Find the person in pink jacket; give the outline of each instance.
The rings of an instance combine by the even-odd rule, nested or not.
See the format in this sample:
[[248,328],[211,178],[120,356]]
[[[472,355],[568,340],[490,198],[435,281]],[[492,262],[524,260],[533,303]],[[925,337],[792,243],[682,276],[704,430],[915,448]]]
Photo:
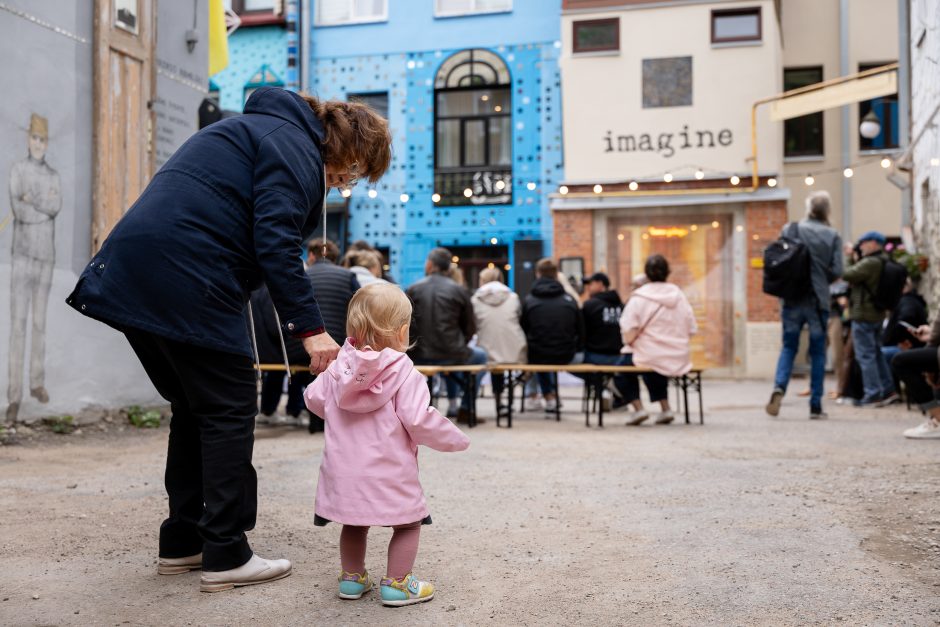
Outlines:
[[[660,254],[649,256],[645,265],[645,274],[650,281],[633,291],[621,314],[620,325],[624,343],[624,365],[634,365],[655,371],[642,375],[652,402],[660,402],[661,410],[654,419],[657,424],[669,424],[675,417],[668,403],[668,378],[688,373],[692,367],[690,356],[690,337],[698,331],[693,311],[683,292],[677,285],[665,282],[670,272],[667,260]],[[629,373],[626,377],[626,394],[624,400],[634,408],[627,420],[627,425],[639,425],[650,417],[640,399],[638,376]]]
[[315,503],[315,525],[322,526],[330,522],[341,523],[340,548],[342,571],[339,580],[339,598],[357,600],[374,587],[364,563],[369,526],[391,526],[394,530],[389,544],[386,577],[381,580],[380,591],[383,605],[398,606],[431,600],[435,586],[415,578],[411,572],[417,553],[421,525],[430,523],[430,516],[418,475],[417,446],[424,445],[440,451],[460,451],[469,448],[469,438],[432,406],[426,381],[407,355],[412,306],[408,298],[396,284],[371,284],[359,290],[350,301],[347,317],[347,338],[336,360],[304,392],[307,407],[325,420],[325,440]]

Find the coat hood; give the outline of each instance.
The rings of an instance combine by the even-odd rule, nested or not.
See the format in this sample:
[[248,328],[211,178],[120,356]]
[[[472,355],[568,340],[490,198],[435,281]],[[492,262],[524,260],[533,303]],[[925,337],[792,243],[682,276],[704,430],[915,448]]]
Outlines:
[[624,304],[616,290],[609,290],[595,294],[592,298],[599,300],[606,304],[613,306],[621,306]]
[[405,381],[415,367],[406,354],[387,348],[380,351],[357,350],[347,338],[337,358],[329,367],[326,374],[331,377],[331,382],[337,405],[343,410],[354,413],[367,413],[375,411],[389,402]]
[[477,300],[489,306],[497,307],[503,304],[514,293],[506,285],[498,281],[492,281],[485,284],[478,289],[474,295]]
[[325,135],[325,130],[322,123],[307,103],[302,97],[295,93],[281,88],[266,87],[255,90],[249,98],[244,108],[244,114],[263,114],[277,117],[293,124],[306,132],[320,148]]
[[668,308],[674,308],[682,301],[682,291],[677,285],[665,282],[652,282],[644,285],[633,292],[631,297],[639,297],[647,299]]
[[921,306],[926,307],[927,304],[924,298],[916,291],[912,291],[901,295],[901,299],[910,299],[916,301]]
[[562,285],[558,280],[550,278],[543,277],[537,279],[533,284],[531,290],[531,294],[540,298],[549,298],[563,295],[566,293]]

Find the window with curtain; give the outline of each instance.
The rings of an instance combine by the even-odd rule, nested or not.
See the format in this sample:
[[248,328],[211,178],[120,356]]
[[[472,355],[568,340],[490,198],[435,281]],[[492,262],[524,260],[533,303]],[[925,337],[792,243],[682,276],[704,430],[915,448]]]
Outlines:
[[505,204],[511,202],[512,124],[511,116],[512,104],[509,72],[501,57],[487,50],[475,49],[460,52],[445,60],[438,72],[435,87],[435,192],[441,195],[440,204],[460,205],[477,204]]
[[435,17],[457,16],[484,13],[507,12],[512,10],[512,0],[435,0]]
[[[784,157],[821,157],[824,153],[823,126],[823,112],[817,112],[784,121]],[[784,90],[787,91],[823,81],[823,71],[821,66],[784,69]]]
[[388,0],[316,0],[316,25],[323,26],[385,21],[388,19]]

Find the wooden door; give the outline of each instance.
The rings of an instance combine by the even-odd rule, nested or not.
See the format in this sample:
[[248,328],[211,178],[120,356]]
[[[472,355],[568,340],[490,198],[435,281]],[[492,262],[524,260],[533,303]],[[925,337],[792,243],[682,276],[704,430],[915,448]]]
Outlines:
[[95,0],[94,103],[94,136],[92,249],[96,252],[114,226],[143,190],[153,173],[154,161],[153,139],[154,119],[152,99],[155,88],[155,0]]

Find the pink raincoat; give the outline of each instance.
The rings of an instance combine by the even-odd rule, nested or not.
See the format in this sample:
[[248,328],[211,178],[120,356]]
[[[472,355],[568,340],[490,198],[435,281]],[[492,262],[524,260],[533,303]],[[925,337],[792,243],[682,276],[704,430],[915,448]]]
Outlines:
[[381,351],[358,350],[347,340],[336,359],[325,372],[306,388],[304,395],[307,407],[326,421],[325,442],[318,483],[315,510],[317,515],[337,523],[361,526],[392,526],[420,521],[429,514],[418,476],[417,449],[419,443],[440,451],[461,451],[469,447],[469,439],[449,420],[432,407],[426,379],[416,369],[406,354],[386,348]]
[[675,376],[686,374],[692,368],[689,346],[691,336],[698,331],[692,308],[681,289],[673,283],[651,282],[633,291],[621,315],[620,322],[621,331],[641,330],[630,347],[625,346],[623,352],[629,352],[632,348],[634,365],[651,369],[665,376]]

